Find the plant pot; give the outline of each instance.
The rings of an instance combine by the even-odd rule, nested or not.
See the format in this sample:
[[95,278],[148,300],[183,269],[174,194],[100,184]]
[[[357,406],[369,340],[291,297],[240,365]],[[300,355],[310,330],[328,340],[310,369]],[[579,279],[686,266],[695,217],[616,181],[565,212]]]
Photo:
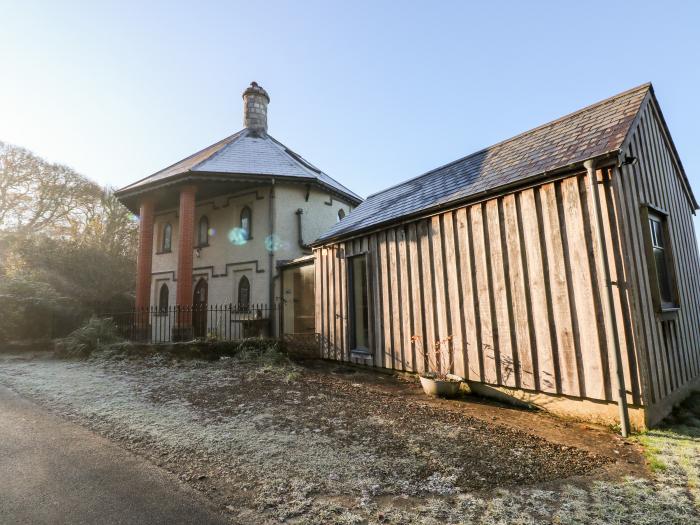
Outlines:
[[453,377],[443,380],[439,380],[427,377],[420,376],[420,381],[424,391],[427,395],[443,397],[455,397],[459,392],[460,385],[462,381],[461,378]]

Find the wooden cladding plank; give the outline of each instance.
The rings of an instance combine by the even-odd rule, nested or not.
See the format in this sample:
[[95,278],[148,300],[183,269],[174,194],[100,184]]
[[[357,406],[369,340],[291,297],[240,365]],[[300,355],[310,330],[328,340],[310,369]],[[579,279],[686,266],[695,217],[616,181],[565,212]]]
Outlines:
[[453,350],[453,373],[461,377],[466,377],[466,357],[467,347],[464,332],[464,307],[461,295],[461,286],[459,270],[459,260],[460,252],[455,243],[454,215],[451,211],[443,215],[443,245],[445,256],[445,272],[447,280],[447,292],[449,300],[450,332],[452,336]]
[[347,310],[348,306],[347,295],[347,279],[348,247],[353,254],[354,250],[353,242],[344,245],[341,253],[339,277],[337,285],[340,314],[340,334],[342,354],[345,361],[351,361],[348,336],[348,325],[349,315]]
[[470,208],[471,230],[471,235],[473,242],[473,256],[476,285],[477,308],[479,313],[480,357],[482,364],[482,380],[486,383],[496,384],[498,379],[494,333],[494,329],[491,308],[491,292],[488,265],[488,252],[486,248],[484,234],[484,208],[480,204]]
[[458,270],[461,285],[462,311],[464,321],[463,344],[463,352],[465,360],[465,377],[470,380],[477,381],[483,381],[480,353],[480,343],[477,316],[475,306],[477,297],[476,290],[473,285],[474,275],[472,260],[473,256],[472,239],[469,233],[470,227],[470,222],[466,208],[462,208],[455,211],[456,231],[456,240],[459,253],[459,266]]
[[424,304],[422,283],[421,278],[422,274],[419,242],[415,223],[410,223],[407,227],[407,237],[411,290],[411,300],[412,326],[413,328],[411,336],[417,336],[418,338],[411,342],[411,354],[413,359],[415,371],[420,373],[425,370],[425,355],[423,351],[423,342],[426,339],[423,316],[424,311],[423,304]]
[[495,324],[497,328],[496,361],[500,369],[499,384],[513,387],[517,386],[517,362],[513,350],[509,308],[509,294],[507,282],[507,257],[504,253],[500,219],[499,198],[487,202],[485,207],[486,212],[490,266],[492,293],[491,297],[493,310],[495,314]]
[[430,367],[431,358],[434,366],[435,359],[430,357],[430,353],[437,339],[437,332],[434,314],[435,306],[435,296],[433,288],[432,269],[432,257],[428,221],[422,220],[417,223],[417,233],[420,249],[420,254],[422,262],[421,269],[421,285],[423,292],[424,325],[425,331],[425,338],[422,342],[423,351],[427,357],[426,367]]
[[600,367],[600,379],[603,390],[602,399],[614,400],[612,393],[612,373],[614,369],[615,345],[619,335],[617,330],[616,319],[611,317],[612,311],[611,296],[606,278],[606,271],[603,261],[603,257],[608,257],[609,247],[605,241],[604,232],[600,231],[599,224],[600,205],[599,200],[601,171],[595,169],[592,178],[587,174],[578,179],[579,192],[581,197],[582,214],[585,238],[589,262],[591,297],[596,320],[595,324],[598,336],[598,359]]
[[329,249],[325,248],[323,250],[323,292],[324,290],[323,297],[325,317],[324,328],[324,336],[323,340],[324,344],[324,357],[328,358],[332,358],[331,350],[332,338],[330,327],[330,322],[332,318],[332,313],[329,304],[329,294],[330,292],[328,280],[329,272]]
[[433,271],[432,270],[433,283],[433,287],[435,295],[435,315],[437,322],[437,334],[436,339],[441,340],[441,349],[444,345],[448,345],[446,352],[441,352],[441,361],[439,365],[441,372],[450,369],[450,359],[453,348],[448,342],[451,335],[448,318],[450,306],[447,296],[445,282],[446,275],[445,274],[442,229],[440,216],[433,216],[429,223],[429,233],[432,251]]
[[331,355],[333,359],[339,359],[338,351],[337,330],[337,315],[336,290],[335,283],[337,275],[337,247],[333,246],[328,252],[328,268],[329,272],[328,279],[329,309],[329,328],[331,348]]
[[384,347],[383,326],[383,312],[381,292],[381,266],[380,262],[378,236],[374,233],[368,240],[369,259],[371,272],[369,273],[372,310],[372,315],[369,320],[372,325],[372,332],[371,337],[373,345],[372,349],[373,353],[373,362],[374,366],[383,366]]
[[403,340],[402,327],[402,310],[400,290],[401,288],[401,270],[398,262],[396,232],[393,228],[387,231],[387,246],[389,259],[388,263],[390,278],[388,279],[389,287],[389,293],[391,297],[391,315],[392,333],[393,361],[392,368],[400,370],[404,368]]
[[640,296],[638,276],[640,271],[638,267],[639,262],[636,258],[634,229],[630,222],[630,215],[629,206],[631,198],[623,170],[631,167],[616,169],[612,180],[612,193],[618,215],[618,230],[620,234],[622,249],[622,262],[625,276],[624,289],[629,307],[630,318],[634,340],[634,352],[638,365],[638,373],[640,377],[640,383],[641,403],[646,404],[653,404],[656,398],[654,382],[651,375],[649,356],[647,349],[648,341],[645,330],[644,313],[640,303]]
[[562,394],[577,396],[581,394],[579,387],[575,342],[570,300],[568,286],[568,278],[564,255],[564,245],[559,216],[556,189],[554,183],[544,185],[539,188],[547,259],[549,263],[549,275],[554,315],[554,324],[553,329],[557,334],[558,362],[554,363],[558,366],[561,379]]
[[546,259],[546,250],[540,231],[544,229],[540,222],[541,210],[533,188],[522,192],[520,196],[520,220],[522,227],[522,245],[525,256],[528,273],[525,285],[529,291],[530,327],[534,331],[537,368],[538,372],[536,388],[545,392],[554,393],[560,392],[556,366],[556,348],[557,340],[554,328],[554,320],[552,310],[552,303],[548,287],[548,271]]
[[527,297],[528,293],[525,278],[528,269],[523,263],[523,255],[521,251],[520,223],[518,215],[516,195],[506,195],[502,200],[503,230],[505,234],[504,242],[508,261],[508,272],[510,292],[510,306],[511,324],[514,337],[514,353],[517,357],[518,369],[518,384],[521,388],[535,390],[537,385],[537,355],[533,353],[530,329],[532,325]]
[[[617,332],[617,343],[622,359],[624,379],[626,388],[629,393],[627,402],[639,405],[641,401],[639,386],[638,367],[634,351],[634,342],[631,321],[631,317],[625,284],[627,280],[624,270],[622,259],[622,248],[620,238],[618,212],[615,207],[611,190],[611,181],[610,170],[606,169],[598,187],[603,229],[603,237],[607,247],[610,284],[612,291],[613,303],[611,307],[616,320]],[[609,351],[609,362],[613,364],[615,348],[611,345]],[[617,379],[612,376],[613,367],[610,367],[612,384],[617,386]],[[612,399],[617,399],[615,394]]]
[[314,249],[314,283],[315,319],[315,332],[321,337],[323,333],[322,327],[325,316],[323,315],[322,298],[322,291],[321,274],[323,261],[321,255],[321,249]]
[[562,203],[566,225],[566,232],[568,252],[568,260],[570,264],[568,277],[572,285],[575,316],[578,327],[578,345],[580,353],[579,372],[579,382],[585,377],[585,384],[580,384],[583,396],[598,399],[606,399],[605,384],[605,373],[601,363],[600,339],[598,329],[600,318],[597,314],[594,301],[596,282],[590,266],[590,245],[587,239],[588,217],[584,217],[583,206],[578,178],[568,178],[561,182]]
[[401,284],[400,293],[401,315],[401,325],[403,356],[402,368],[408,371],[414,371],[415,367],[411,337],[414,333],[412,324],[413,318],[413,310],[420,308],[420,302],[412,302],[412,282],[410,273],[407,235],[405,227],[398,227],[396,233],[397,239],[398,261],[401,271],[400,276]]
[[387,238],[386,232],[379,232],[378,237],[379,259],[381,279],[381,290],[382,306],[383,348],[384,350],[381,362],[381,366],[388,368],[392,368],[393,364],[393,353],[392,328],[391,311],[392,313],[390,286],[391,276],[389,273]]

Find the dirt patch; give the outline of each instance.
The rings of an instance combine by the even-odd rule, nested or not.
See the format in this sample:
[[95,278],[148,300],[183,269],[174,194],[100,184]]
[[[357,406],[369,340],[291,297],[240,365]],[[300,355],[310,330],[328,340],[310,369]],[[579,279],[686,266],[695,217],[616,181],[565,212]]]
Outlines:
[[[335,450],[363,450],[362,459],[375,457],[375,465],[366,464],[362,467],[368,472],[375,471],[381,484],[372,490],[373,494],[404,493],[412,496],[429,493],[449,494],[468,489],[485,489],[503,485],[549,481],[588,473],[612,462],[612,458],[569,445],[561,445],[509,425],[496,424],[492,419],[465,414],[456,403],[447,404],[419,398],[417,385],[399,381],[390,376],[366,373],[347,374],[347,370],[315,362],[313,367],[308,366],[296,368],[294,382],[281,381],[279,374],[262,372],[242,366],[231,367],[231,380],[228,384],[212,385],[167,383],[152,392],[152,402],[163,403],[182,398],[203,417],[215,420],[247,417],[261,430],[291,435],[314,434],[324,439],[324,445]],[[322,489],[330,493],[349,484],[355,469],[343,469],[335,472]],[[483,412],[495,413],[498,409],[490,407]]]

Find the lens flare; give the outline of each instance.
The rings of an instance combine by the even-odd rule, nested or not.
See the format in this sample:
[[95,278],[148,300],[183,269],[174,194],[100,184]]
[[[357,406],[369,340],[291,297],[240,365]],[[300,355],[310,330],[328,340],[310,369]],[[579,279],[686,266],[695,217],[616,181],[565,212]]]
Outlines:
[[265,237],[265,248],[270,252],[275,252],[280,250],[289,248],[289,243],[281,238],[275,234]]
[[241,228],[236,227],[229,231],[228,236],[229,241],[234,245],[245,245],[248,241],[248,236],[245,230]]

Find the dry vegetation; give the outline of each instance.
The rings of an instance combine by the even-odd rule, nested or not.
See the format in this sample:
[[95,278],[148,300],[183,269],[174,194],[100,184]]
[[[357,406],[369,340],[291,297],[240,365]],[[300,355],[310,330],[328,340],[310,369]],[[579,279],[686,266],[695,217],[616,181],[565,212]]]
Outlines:
[[[698,495],[700,402],[689,403],[670,427],[641,436],[656,470],[654,477],[622,477],[635,454],[625,451],[627,460],[616,459],[617,451],[633,449],[599,431],[590,438],[607,442],[598,454],[593,447],[562,446],[562,441],[494,420],[504,414],[503,408],[485,405],[470,413],[459,408],[473,403],[430,401],[419,395],[416,387],[391,377],[353,371],[326,364],[296,365],[273,353],[241,356],[217,361],[176,360],[161,355],[126,359],[117,354],[100,353],[85,361],[7,358],[0,361],[0,383],[117,441],[172,472],[217,502],[234,523],[446,523],[521,524],[699,523],[696,504]],[[535,413],[523,414],[547,426],[546,417]],[[580,432],[557,423],[551,427],[558,432]]]

